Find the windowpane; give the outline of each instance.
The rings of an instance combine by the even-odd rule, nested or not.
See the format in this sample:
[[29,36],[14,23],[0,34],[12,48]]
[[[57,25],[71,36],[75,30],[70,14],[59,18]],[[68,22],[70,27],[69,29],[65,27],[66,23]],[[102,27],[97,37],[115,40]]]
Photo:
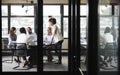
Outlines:
[[81,24],[80,22],[81,26],[81,37],[84,37],[85,39],[86,35],[87,25],[87,21],[86,17],[82,17],[80,18],[81,22],[80,20]]
[[60,6],[58,5],[44,5],[43,8],[43,16],[60,16]]
[[99,7],[99,11],[100,15],[112,15],[112,7],[109,5],[100,5]]
[[100,17],[100,34],[102,35],[104,33],[104,29],[107,27],[112,27],[112,17]]
[[8,33],[8,18],[2,18],[2,37],[7,37]]
[[44,5],[43,8],[43,17],[44,15],[43,20],[43,35],[47,34],[47,29],[50,25],[49,24],[49,16],[51,16],[55,18],[56,18],[57,22],[57,24],[56,24],[59,28],[61,31],[61,20],[60,9],[60,5]]
[[64,16],[68,16],[68,5],[64,5]]
[[114,10],[115,16],[119,16],[119,6],[116,5],[115,8],[115,12]]
[[86,16],[88,12],[87,7],[86,5],[80,5],[80,15],[82,16]]
[[30,15],[28,16],[34,16],[34,6],[26,5],[25,4],[23,8],[22,6],[24,5],[12,5],[11,8],[11,15],[26,16]]
[[87,41],[87,35],[88,37],[87,29],[88,31],[87,27],[88,29],[87,22],[87,18],[85,17],[81,17],[80,20],[80,37],[81,35],[80,39],[80,43],[81,47],[80,46],[81,51],[80,62],[81,69],[84,71],[87,71],[87,65],[86,67],[87,63],[87,59],[88,61],[87,56],[87,44],[88,46]]
[[19,17],[15,18],[17,17],[14,18],[11,18],[11,27],[16,27],[17,29],[17,35],[19,32],[19,28],[23,27],[28,28],[26,27],[31,27],[34,32],[34,18],[30,18],[24,17],[25,18],[21,17],[23,18]]
[[[52,40],[52,36],[54,36],[54,31],[55,30],[53,26],[54,26],[54,21],[52,25],[52,20],[50,24],[49,22],[49,19],[52,17],[56,19],[56,21],[57,21],[55,25],[58,26],[58,30],[61,31],[61,20],[60,5],[43,5],[43,41],[44,39],[43,44],[44,44],[43,49],[43,71],[68,71],[68,55],[67,55],[69,50],[68,49],[68,39],[64,39],[64,41],[63,42],[59,40],[56,40],[59,38],[56,36],[54,37],[53,40],[52,45],[48,45],[50,44]],[[67,26],[68,26],[67,24],[68,18],[66,19],[65,17],[64,20],[65,21],[67,22],[63,23],[64,24]],[[48,30],[48,26],[49,27],[51,26],[52,28]],[[57,33],[55,34],[56,35],[56,34],[59,35],[63,34],[61,33],[57,34]],[[65,31],[65,33],[67,32],[65,29],[63,32]],[[64,57],[63,54],[63,53],[65,53]],[[64,36],[63,38],[65,38]]]
[[63,32],[64,36],[64,38],[68,38],[68,33],[69,35],[68,30],[68,18],[65,18],[64,17],[63,22],[64,34]]
[[8,14],[8,6],[6,5],[2,5],[2,16],[7,16]]
[[119,22],[119,17],[114,17],[114,24],[115,28],[118,28]]
[[[117,9],[119,8],[115,8],[115,11],[112,12],[115,12],[115,16],[113,15],[112,14],[111,4],[106,3],[106,5],[101,5],[101,3],[100,3],[99,7],[100,7],[99,12],[100,13],[99,16],[99,41],[98,39],[99,43],[99,46],[98,53],[99,51],[98,55],[99,53],[98,57],[99,63],[98,61],[99,67],[99,75],[105,74],[107,70],[108,74],[110,71],[112,74],[113,75],[117,75],[117,73],[114,73],[118,71],[118,60],[117,62],[118,58],[117,56],[118,48],[118,32],[119,22],[118,17],[114,17],[117,15],[120,16],[116,13],[119,13]],[[103,0],[100,0],[100,2],[102,1]],[[113,0],[110,2],[115,1]]]

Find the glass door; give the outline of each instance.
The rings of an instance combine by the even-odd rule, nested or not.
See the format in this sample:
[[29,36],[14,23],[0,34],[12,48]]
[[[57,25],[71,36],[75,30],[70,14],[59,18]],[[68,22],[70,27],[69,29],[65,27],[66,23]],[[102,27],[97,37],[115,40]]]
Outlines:
[[69,55],[68,57],[69,49],[69,37],[68,33],[69,29],[68,12],[68,0],[60,1],[62,0],[57,1],[53,1],[51,0],[51,2],[44,0],[43,1],[43,70],[44,72],[49,71],[55,72],[58,71],[58,72],[61,71],[68,71],[69,67],[68,66],[69,59],[68,61]]
[[88,9],[87,0],[83,1],[81,0],[80,9],[80,56],[81,54],[80,59],[80,66],[82,71],[87,71],[87,64],[88,58],[87,60],[88,56],[87,58],[88,52]]
[[99,10],[98,12],[99,14],[99,45],[98,54],[98,58],[99,62],[98,60],[99,70],[99,75],[107,74],[106,73],[107,71],[108,75],[110,73],[113,75],[119,75],[117,74],[118,70],[118,45],[119,47],[118,43],[119,29],[119,1],[117,0],[106,0],[108,1],[99,0],[99,8],[98,6]]

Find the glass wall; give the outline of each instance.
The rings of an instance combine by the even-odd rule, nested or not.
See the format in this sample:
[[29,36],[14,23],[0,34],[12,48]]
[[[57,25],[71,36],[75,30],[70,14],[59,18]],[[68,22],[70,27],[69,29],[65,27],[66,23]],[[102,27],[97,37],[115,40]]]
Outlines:
[[79,53],[81,53],[80,60],[80,66],[82,71],[87,71],[87,60],[88,62],[87,55],[88,55],[87,50],[88,42],[87,44],[88,34],[88,25],[87,21],[88,17],[87,19],[88,14],[87,5],[88,4],[84,3],[80,5],[80,46],[81,44],[80,48],[81,52]]
[[[69,50],[68,45],[68,26],[69,28],[68,23],[68,5],[64,5],[60,4],[62,5],[56,4],[58,5],[43,5],[43,47],[44,45],[43,50],[43,71],[68,71],[68,50],[69,52],[68,48]],[[57,40],[56,42],[54,38],[56,38],[56,33],[54,37],[53,33],[54,35],[54,31],[52,31],[53,29],[54,30],[50,22],[49,23],[49,19],[52,19],[50,18],[55,18],[56,20],[56,24],[53,25],[56,25],[60,36],[62,35],[63,39],[63,41],[62,41],[60,46],[60,42],[62,40],[59,40],[59,45]],[[47,44],[46,42],[49,41],[51,42],[52,41],[53,43],[52,38],[54,39],[54,43],[51,44],[53,45],[49,45],[50,43]],[[50,34],[52,35],[49,35],[49,29],[48,27],[52,28],[51,29],[52,33]],[[50,41],[50,37],[51,36],[52,36],[51,39]]]
[[[32,55],[30,54],[26,55],[22,55],[27,57],[26,58],[25,62],[23,58],[22,60],[20,56],[20,60],[21,62],[19,66],[19,62],[14,59],[17,59],[17,55],[15,55],[15,51],[14,50],[15,49],[17,50],[15,46],[14,44],[14,49],[12,47],[11,49],[11,43],[19,43],[18,40],[23,41],[25,41],[25,37],[22,37],[18,39],[18,37],[22,36],[21,35],[20,32],[20,28],[23,27],[24,27],[27,34],[26,33],[27,41],[29,41],[29,44],[28,42],[24,42],[28,46],[26,46],[29,50],[34,48],[34,53],[33,52],[30,53],[33,53],[34,55],[38,55],[36,54],[34,54],[37,51],[36,50],[37,40],[37,36],[35,32],[36,24],[37,24],[35,20],[36,20],[35,14],[36,14],[35,8],[36,9],[38,9],[34,7],[37,5],[30,4],[32,5],[24,4],[5,4],[1,5],[2,7],[2,26],[1,24],[2,28],[2,71],[5,72],[11,72],[18,71],[16,72],[30,71],[35,72],[37,71],[37,67],[35,66],[36,67],[30,70],[25,70],[30,68],[30,66],[26,65],[25,66],[26,61],[29,62],[29,58],[31,61],[31,57]],[[10,40],[10,39],[12,35],[10,36],[9,37],[10,33],[10,29],[13,27],[17,28],[16,29],[16,34],[15,32],[16,37],[16,41]],[[32,33],[29,33],[27,29],[29,27],[31,27]],[[34,47],[33,44],[30,43],[33,42],[34,42]],[[36,64],[36,62],[38,60],[34,60]],[[36,35],[31,35],[29,34],[34,34]],[[17,69],[14,67],[18,67]],[[22,43],[21,41],[20,43]]]
[[7,36],[8,33],[8,29],[7,31],[8,27],[8,6],[7,5],[3,5],[2,8],[2,36]]
[[[98,10],[99,14],[99,52],[98,50],[99,54],[98,52],[99,56],[98,54],[99,63],[98,61],[99,65],[99,68],[100,72],[105,72],[105,71],[109,72],[113,71],[111,72],[117,72],[118,70],[118,62],[117,58],[118,59],[117,55],[118,49],[117,50],[118,46],[118,37],[119,21],[119,10],[118,12],[119,8],[117,2],[113,0],[103,1],[104,0],[99,0],[99,12]],[[114,2],[116,3],[111,3]]]

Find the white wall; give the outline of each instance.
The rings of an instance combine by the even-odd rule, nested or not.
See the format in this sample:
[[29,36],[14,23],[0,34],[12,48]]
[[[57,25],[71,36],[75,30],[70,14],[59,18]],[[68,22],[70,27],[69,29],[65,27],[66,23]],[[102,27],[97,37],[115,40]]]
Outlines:
[[62,46],[62,49],[68,49],[68,39],[64,39]]

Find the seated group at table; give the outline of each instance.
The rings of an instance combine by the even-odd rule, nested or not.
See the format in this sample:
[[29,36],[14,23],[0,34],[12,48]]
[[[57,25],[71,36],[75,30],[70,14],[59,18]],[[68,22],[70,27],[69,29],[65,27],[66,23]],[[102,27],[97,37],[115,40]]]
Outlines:
[[[27,31],[26,33],[26,29],[23,27],[20,28],[19,31],[20,32],[17,36],[16,33],[16,28],[14,27],[13,26],[10,30],[8,38],[9,42],[8,44],[8,48],[12,49],[13,47],[14,49],[14,43],[24,43],[29,46],[35,46],[36,44],[35,40],[36,41],[37,40],[37,36],[36,33],[33,33],[31,28],[29,27],[28,26]],[[29,64],[30,64],[29,60],[26,60],[28,59],[24,56],[23,58],[24,62],[23,68],[24,67]],[[20,63],[21,62],[19,56],[16,56],[15,60],[14,58],[15,61]],[[27,33],[28,31],[28,35]]]
[[[20,28],[19,31],[20,32],[17,36],[16,33],[16,28],[14,27],[12,27],[9,32],[8,41],[9,39],[8,48],[12,49],[13,47],[14,49],[14,44],[17,43],[15,44],[19,43],[23,43],[27,44],[27,47],[34,46],[38,45],[37,44],[37,37],[36,33],[34,33],[33,34],[32,29],[33,28],[29,27],[26,29],[23,27]],[[63,40],[62,34],[61,34],[59,29],[56,24],[56,19],[54,18],[50,18],[49,20],[50,26],[47,31],[48,33],[43,37],[43,41],[44,47],[43,45],[44,49],[46,50],[47,57],[48,57],[48,61],[51,62],[53,58],[51,53],[50,50],[47,50],[44,48],[48,48],[46,47],[52,45],[58,45],[56,46],[60,48],[56,48],[58,49],[62,49],[61,48]],[[24,62],[23,67],[28,66],[31,64],[30,60],[25,57],[27,56],[23,56],[23,58]],[[58,55],[59,61],[56,63],[61,64],[62,57],[61,56],[61,50],[60,51],[59,53],[58,51]],[[15,59],[14,59],[15,61],[20,63],[21,61],[20,62],[20,57],[18,56],[17,55]]]

